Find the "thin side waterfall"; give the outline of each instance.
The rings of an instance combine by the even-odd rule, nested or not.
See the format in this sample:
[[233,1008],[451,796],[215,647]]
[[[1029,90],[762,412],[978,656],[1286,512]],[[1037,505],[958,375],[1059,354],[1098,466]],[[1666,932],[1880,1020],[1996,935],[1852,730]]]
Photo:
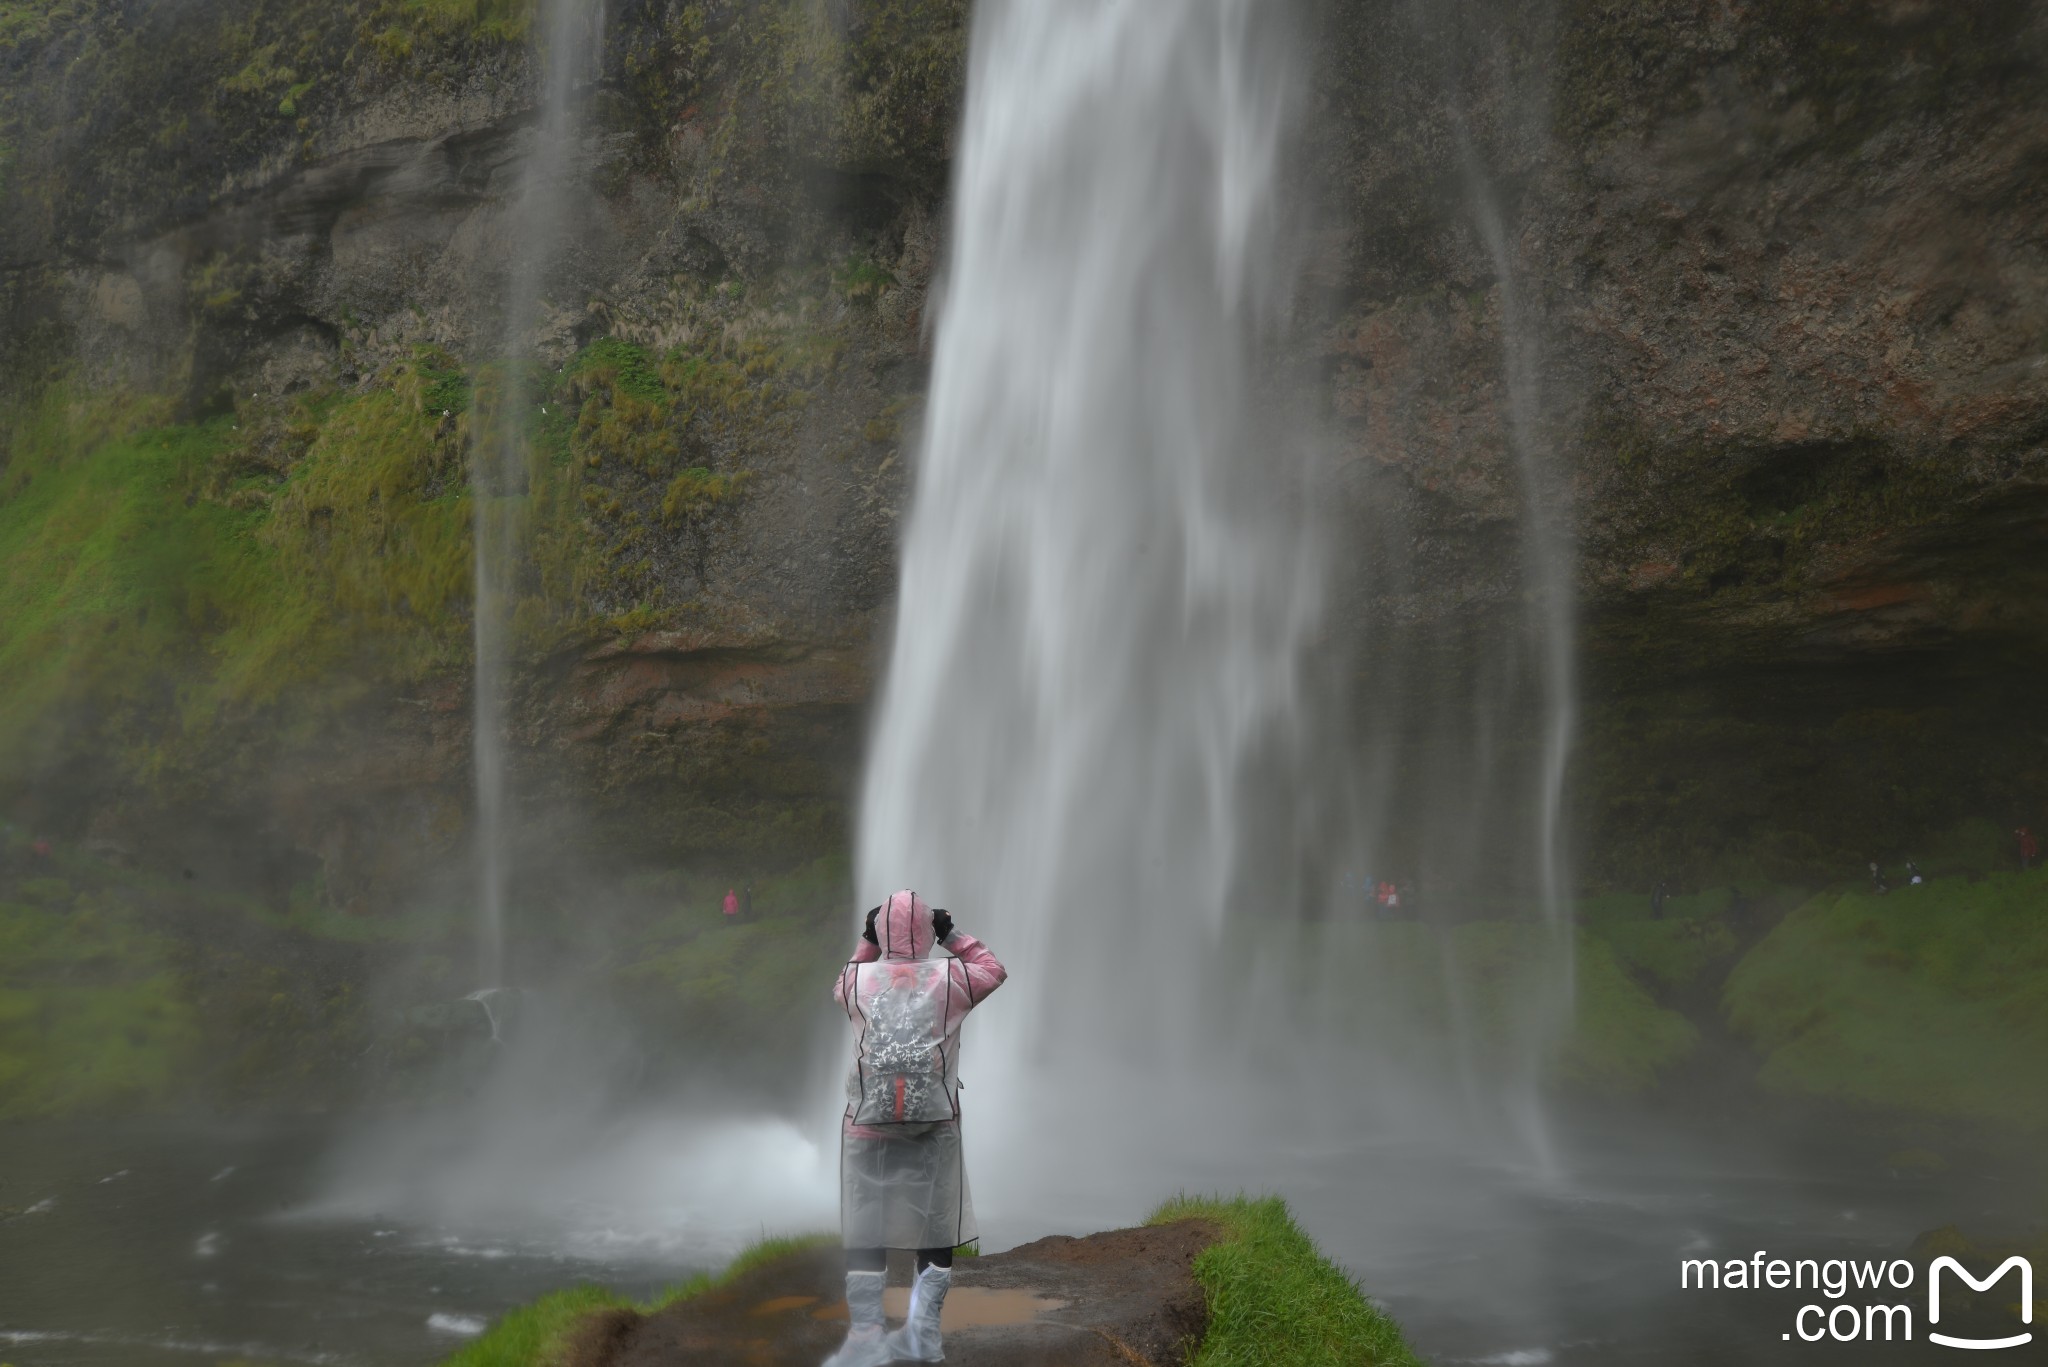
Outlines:
[[485,989],[503,984],[507,974],[505,914],[508,786],[505,733],[511,624],[525,542],[530,414],[539,400],[527,378],[531,334],[538,321],[544,278],[560,252],[571,196],[580,190],[573,157],[579,138],[579,88],[588,78],[594,55],[601,51],[603,11],[576,0],[541,0],[536,25],[543,76],[538,118],[515,193],[502,324],[500,377],[494,390],[479,387],[476,409],[475,467],[472,475],[474,559],[474,735],[479,981]]
[[1575,958],[1567,896],[1566,844],[1562,824],[1565,776],[1575,724],[1574,602],[1571,585],[1571,542],[1564,518],[1550,485],[1550,460],[1541,431],[1536,344],[1522,316],[1508,236],[1490,180],[1467,143],[1464,152],[1476,221],[1499,282],[1508,441],[1516,461],[1523,497],[1523,569],[1528,620],[1540,693],[1541,730],[1531,842],[1545,937],[1539,953],[1544,957],[1526,1014],[1534,1028],[1523,1036],[1524,1058],[1514,1080],[1519,1094],[1510,1098],[1518,1125],[1540,1164],[1548,1169],[1556,1163],[1551,1138],[1535,1091],[1545,1050],[1570,1014]]
[[1575,959],[1563,814],[1565,777],[1576,724],[1574,554],[1567,504],[1556,482],[1556,462],[1545,431],[1540,336],[1524,305],[1512,224],[1502,202],[1497,175],[1475,136],[1458,73],[1464,44],[1492,44],[1490,67],[1501,87],[1495,95],[1519,130],[1547,130],[1550,123],[1546,82],[1516,80],[1495,28],[1500,16],[1484,1],[1437,11],[1431,18],[1445,25],[1446,88],[1470,218],[1495,281],[1499,313],[1504,430],[1521,494],[1522,653],[1534,679],[1536,750],[1529,829],[1516,843],[1532,852],[1536,891],[1545,935],[1522,1014],[1530,1027],[1523,1032],[1521,1066],[1508,1082],[1510,1114],[1541,1166],[1553,1169],[1556,1155],[1536,1090],[1545,1052],[1571,1015]]
[[1013,969],[1002,1030],[978,1037],[968,1075],[982,1132],[1019,1151],[1078,1114],[1144,1120],[1148,1133],[1217,1114],[1229,1098],[1184,1085],[1234,1002],[1212,994],[1220,941],[1233,914],[1292,918],[1310,893],[1269,833],[1297,839],[1307,795],[1325,791],[1307,658],[1324,617],[1326,552],[1313,511],[1306,444],[1256,418],[1261,351],[1292,291],[1282,167],[1299,67],[1284,7],[1257,0],[1009,0],[978,10],[954,206],[955,227],[915,498],[903,546],[899,616],[862,797],[856,873],[865,898],[913,885],[990,941]]

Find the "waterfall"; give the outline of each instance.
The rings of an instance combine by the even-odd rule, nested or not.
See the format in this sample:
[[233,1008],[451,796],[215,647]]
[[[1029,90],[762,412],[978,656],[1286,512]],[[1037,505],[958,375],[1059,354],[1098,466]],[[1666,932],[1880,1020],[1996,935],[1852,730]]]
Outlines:
[[1500,299],[1506,431],[1522,491],[1522,566],[1526,602],[1524,631],[1534,659],[1540,721],[1532,826],[1525,836],[1535,855],[1536,894],[1546,935],[1538,951],[1546,961],[1533,979],[1534,999],[1524,1005],[1523,1062],[1514,1079],[1519,1094],[1510,1098],[1515,1121],[1541,1165],[1554,1166],[1550,1134],[1535,1093],[1545,1049],[1570,1015],[1575,959],[1567,897],[1566,844],[1563,828],[1564,783],[1576,718],[1572,545],[1565,517],[1550,483],[1550,455],[1542,434],[1538,372],[1538,344],[1523,314],[1508,233],[1496,191],[1460,120],[1461,155],[1480,238],[1496,274]]
[[1313,505],[1307,445],[1255,411],[1263,347],[1292,291],[1283,161],[1298,80],[1286,8],[1259,0],[1009,0],[977,12],[955,194],[953,242],[914,496],[902,550],[900,609],[862,794],[856,877],[866,899],[912,885],[991,942],[1012,969],[999,1030],[982,1030],[967,1069],[977,1117],[1019,1145],[1085,1108],[1143,1114],[1164,1130],[1178,1105],[1216,1106],[1184,1085],[1224,1007],[1209,993],[1227,921],[1236,913],[1293,917],[1305,893],[1283,846],[1315,819],[1304,796],[1325,790],[1309,657],[1324,616],[1326,555]]
[[530,415],[540,401],[527,375],[531,332],[539,321],[543,282],[560,253],[572,197],[583,189],[572,159],[579,140],[578,92],[602,46],[603,6],[593,11],[580,0],[541,0],[536,22],[542,77],[537,119],[514,192],[502,319],[501,376],[495,391],[478,390],[472,477],[474,561],[474,646],[473,755],[475,785],[479,980],[486,989],[506,979],[506,717],[511,623],[525,544]]
[[[1036,1154],[1069,1153],[1080,1117],[1125,1187],[1142,1169],[1236,1172],[1282,1113],[1295,1141],[1355,1134],[1360,1119],[1434,1139],[1456,1132],[1550,1166],[1537,1086],[1569,1008],[1571,954],[1560,813],[1571,717],[1570,541],[1547,472],[1534,335],[1518,308],[1508,227],[1461,126],[1473,218],[1501,293],[1505,430],[1526,506],[1514,624],[1380,631],[1354,661],[1335,613],[1334,487],[1275,357],[1295,289],[1292,225],[1306,216],[1284,173],[1305,66],[1284,6],[1250,0],[992,0],[977,13],[930,396],[903,545],[898,616],[861,796],[856,875],[865,901],[912,885],[990,943],[1012,968],[1011,984],[968,1046],[969,1145],[996,1154],[996,1190],[1035,1204],[1086,1182],[1067,1161],[1028,1178]],[[1361,904],[1358,874],[1403,865],[1432,886],[1431,925],[1381,924]],[[1345,537],[1372,539],[1399,564],[1414,536],[1391,507],[1370,507]],[[1413,980],[1440,974],[1441,1020],[1417,1020]]]
[[[1546,1051],[1562,1036],[1572,1010],[1575,962],[1564,813],[1566,771],[1576,725],[1574,546],[1568,506],[1547,432],[1540,329],[1526,302],[1516,244],[1520,232],[1503,193],[1501,159],[1540,166],[1551,120],[1546,77],[1518,72],[1507,27],[1511,16],[1496,0],[1410,1],[1409,22],[1441,66],[1443,94],[1470,226],[1484,267],[1491,274],[1500,341],[1500,426],[1520,497],[1519,610],[1489,645],[1476,701],[1484,711],[1477,729],[1504,738],[1491,746],[1498,753],[1518,742],[1527,754],[1504,785],[1518,796],[1488,818],[1502,826],[1498,841],[1516,856],[1520,894],[1535,905],[1542,933],[1527,948],[1532,964],[1518,986],[1515,1067],[1493,1078],[1506,1118],[1541,1169],[1555,1171],[1556,1155],[1538,1092]],[[1532,6],[1517,16],[1547,42],[1556,17],[1547,6]],[[1499,763],[1496,752],[1477,768],[1491,777]],[[1489,137],[1475,128],[1475,111],[1486,111]]]

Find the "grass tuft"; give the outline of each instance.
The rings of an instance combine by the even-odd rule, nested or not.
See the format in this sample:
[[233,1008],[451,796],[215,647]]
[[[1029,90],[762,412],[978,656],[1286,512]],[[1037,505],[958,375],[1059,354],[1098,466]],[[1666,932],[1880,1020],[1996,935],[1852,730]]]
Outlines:
[[482,1335],[446,1361],[445,1367],[548,1367],[562,1360],[565,1348],[577,1325],[588,1315],[617,1308],[635,1308],[630,1301],[605,1287],[582,1285],[553,1292],[504,1316]]
[[768,1238],[746,1248],[720,1272],[700,1274],[640,1305],[604,1287],[585,1285],[562,1289],[507,1314],[481,1336],[447,1360],[443,1367],[558,1367],[579,1324],[589,1315],[623,1308],[650,1315],[679,1302],[711,1291],[769,1263],[799,1252],[838,1243],[836,1234],[817,1234]]
[[1202,1218],[1222,1226],[1230,1236],[1197,1256],[1193,1270],[1209,1296],[1209,1325],[1205,1340],[1191,1358],[1192,1367],[1401,1367],[1418,1363],[1395,1322],[1366,1299],[1355,1283],[1318,1251],[1279,1198],[1180,1197],[1166,1202],[1148,1218],[1148,1225]]

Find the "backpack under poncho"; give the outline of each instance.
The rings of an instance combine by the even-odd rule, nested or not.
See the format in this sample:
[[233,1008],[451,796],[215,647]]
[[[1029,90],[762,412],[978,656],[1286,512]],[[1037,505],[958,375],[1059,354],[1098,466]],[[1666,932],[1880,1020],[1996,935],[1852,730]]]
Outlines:
[[958,1118],[958,1028],[968,1009],[969,999],[964,970],[956,959],[883,960],[847,965],[844,1001],[858,1031],[855,1062],[848,1079],[848,1118],[857,1125],[919,1124]]

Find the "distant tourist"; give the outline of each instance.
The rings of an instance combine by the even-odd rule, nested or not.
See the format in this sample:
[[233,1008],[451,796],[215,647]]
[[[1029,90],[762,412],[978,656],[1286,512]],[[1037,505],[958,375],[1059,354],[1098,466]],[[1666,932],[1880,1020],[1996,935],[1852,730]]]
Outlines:
[[1878,864],[1874,860],[1868,864],[1868,868],[1872,883],[1874,892],[1880,895],[1888,893],[1889,886]]
[[2036,839],[2028,827],[2022,826],[2015,830],[2017,840],[2020,866],[2023,871],[2030,869],[2038,853],[2038,845]]
[[1905,867],[1909,875],[1909,885],[1919,885],[1925,881],[1915,862],[1908,860]]
[[753,897],[751,882],[742,886],[740,897],[740,912],[743,917],[751,917]]
[[1668,881],[1660,880],[1652,893],[1650,908],[1653,919],[1658,919],[1662,917],[1669,894]]
[[[856,1032],[841,1137],[841,1214],[849,1327],[845,1340],[825,1367],[878,1367],[894,1361],[943,1362],[940,1320],[956,1247],[976,1239],[976,1225],[962,1159],[958,1069],[960,1030],[965,1017],[1003,983],[1007,972],[980,940],[954,928],[950,914],[904,889],[870,912],[856,950],[835,983],[834,994]],[[883,1298],[888,1249],[915,1250],[916,1268],[904,1326],[887,1334]],[[932,957],[940,945],[949,955]]]
[[722,908],[724,916],[729,920],[738,916],[740,905],[736,891],[729,887],[723,899]]

